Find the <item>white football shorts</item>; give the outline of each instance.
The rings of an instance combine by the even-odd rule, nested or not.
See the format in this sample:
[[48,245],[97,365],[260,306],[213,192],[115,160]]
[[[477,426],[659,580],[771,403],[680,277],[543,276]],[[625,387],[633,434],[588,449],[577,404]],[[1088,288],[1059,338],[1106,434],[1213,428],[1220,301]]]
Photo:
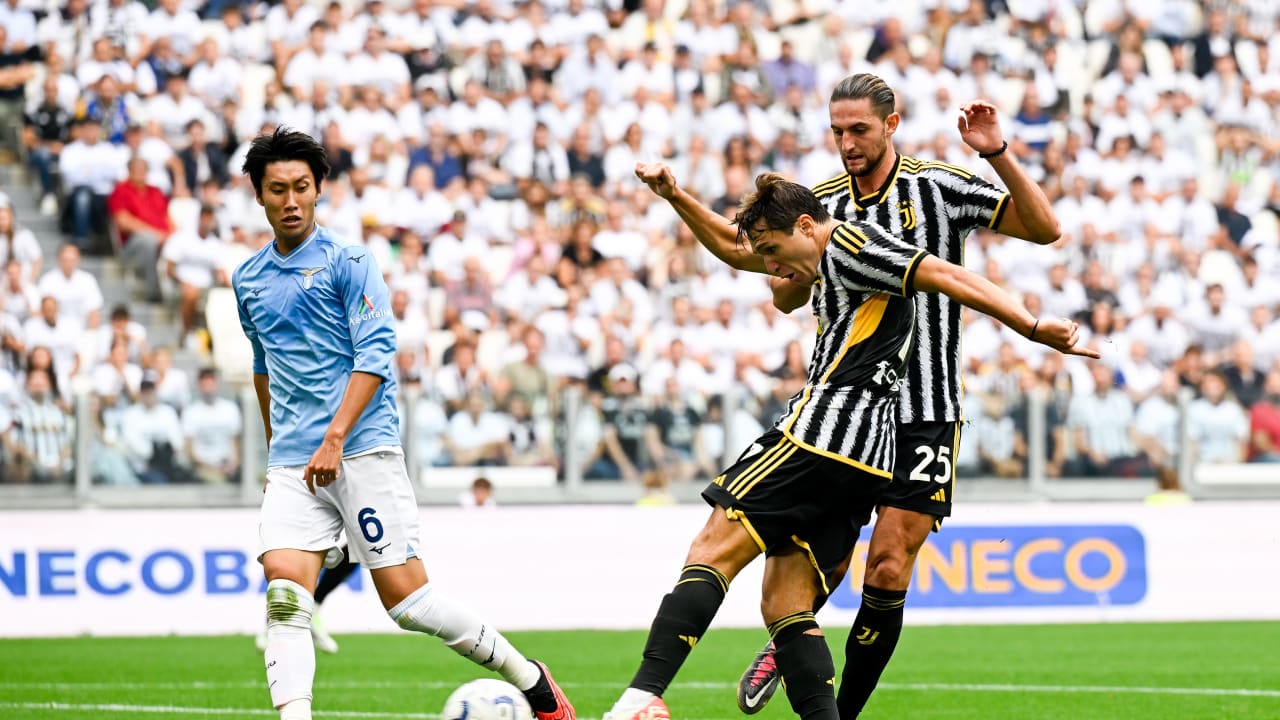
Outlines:
[[344,458],[337,481],[326,487],[317,487],[313,496],[303,478],[304,466],[269,467],[260,518],[259,560],[269,550],[294,549],[325,552],[338,545],[341,532],[345,528],[351,560],[370,569],[399,565],[416,556],[419,543],[419,512],[401,448],[385,447]]

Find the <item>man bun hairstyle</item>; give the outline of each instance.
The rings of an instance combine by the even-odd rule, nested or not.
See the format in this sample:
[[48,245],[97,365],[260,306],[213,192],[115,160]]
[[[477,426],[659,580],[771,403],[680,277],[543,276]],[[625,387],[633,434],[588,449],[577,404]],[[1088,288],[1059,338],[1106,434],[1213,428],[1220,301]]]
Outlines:
[[256,194],[261,195],[263,178],[266,166],[272,163],[299,160],[308,163],[314,178],[317,191],[321,189],[323,180],[328,176],[331,167],[324,147],[306,133],[279,126],[272,134],[262,133],[255,137],[251,143],[241,171],[249,175]]
[[829,221],[830,214],[808,187],[789,181],[777,173],[763,173],[756,178],[756,190],[744,197],[740,208],[733,221],[737,225],[738,241],[750,241],[759,221],[764,220],[765,230],[775,230],[790,233],[801,215],[808,215],[819,223]]
[[896,98],[894,92],[882,78],[876,75],[868,73],[859,73],[844,78],[833,88],[830,100],[831,104],[841,100],[853,100],[868,99],[874,112],[883,120],[896,110]]

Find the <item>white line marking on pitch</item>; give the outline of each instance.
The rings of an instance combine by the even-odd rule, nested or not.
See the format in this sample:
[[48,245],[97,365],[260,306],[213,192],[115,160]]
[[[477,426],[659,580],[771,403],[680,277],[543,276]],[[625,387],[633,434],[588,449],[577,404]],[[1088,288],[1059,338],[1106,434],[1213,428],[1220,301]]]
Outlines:
[[[277,710],[253,708],[205,708],[170,706],[155,706],[120,704],[91,704],[22,702],[20,703],[0,703],[0,708],[14,709],[83,712],[121,712],[145,714],[172,715],[236,716],[257,715],[273,717],[277,715]],[[401,720],[433,720],[441,716],[433,713],[396,713],[345,711],[313,711],[314,716],[320,718],[343,718]]]
[[[1204,696],[1224,696],[1280,698],[1280,690],[1237,688],[1200,688],[1121,686],[989,684],[906,683],[880,683],[878,689],[893,691],[929,691],[1129,694]],[[189,690],[254,689],[262,687],[260,680],[239,682],[140,683],[108,683],[12,682],[0,683],[0,689],[38,689],[68,691],[117,690]],[[371,682],[349,681],[322,681],[314,683],[317,689],[452,689],[462,681],[405,681]],[[683,690],[723,691],[736,688],[736,684],[723,682],[677,682],[671,687]],[[620,683],[583,683],[563,682],[562,687],[574,689],[622,689]],[[435,717],[434,715],[422,716],[389,715],[385,717]],[[362,717],[357,714],[345,717]]]

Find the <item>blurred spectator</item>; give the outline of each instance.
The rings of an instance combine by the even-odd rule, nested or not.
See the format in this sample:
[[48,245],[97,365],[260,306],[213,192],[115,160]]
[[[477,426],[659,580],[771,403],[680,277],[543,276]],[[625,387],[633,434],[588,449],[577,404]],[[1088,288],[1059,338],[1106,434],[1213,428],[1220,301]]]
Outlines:
[[177,153],[182,166],[187,195],[194,195],[198,186],[210,180],[214,181],[221,187],[229,183],[229,174],[226,157],[218,146],[209,143],[205,123],[199,118],[192,118],[186,125],[186,147]]
[[1114,389],[1114,373],[1102,363],[1093,363],[1090,368],[1095,387],[1094,392],[1077,395],[1072,399],[1068,415],[1068,426],[1074,430],[1074,444],[1077,455],[1074,465],[1064,474],[1091,477],[1121,476],[1132,477],[1142,473],[1145,464],[1133,445],[1131,433],[1134,408],[1127,395]]
[[91,249],[91,238],[106,235],[107,201],[118,181],[126,175],[126,160],[117,148],[101,141],[101,125],[93,120],[81,120],[72,126],[72,141],[64,147],[59,159],[59,165],[67,206],[67,224],[73,243],[82,250]]
[[11,467],[6,467],[6,473],[12,481],[44,484],[56,482],[68,482],[71,478],[73,443],[73,428],[70,417],[55,401],[50,374],[43,370],[35,370],[28,373],[26,380],[25,396],[14,409],[12,430],[3,434],[8,457],[11,461]]
[[1154,470],[1159,488],[1168,491],[1179,490],[1178,467],[1181,446],[1180,427],[1182,416],[1179,399],[1181,387],[1176,373],[1166,370],[1161,374],[1157,390],[1139,404],[1134,420],[1134,442]]
[[1249,408],[1259,401],[1263,393],[1264,375],[1258,369],[1252,347],[1248,340],[1242,339],[1232,343],[1229,355],[1217,369],[1227,384],[1227,388],[1230,393],[1243,408]]
[[1249,462],[1280,463],[1280,369],[1271,369],[1266,375],[1262,397],[1250,408],[1250,435]]
[[69,388],[71,378],[79,372],[81,364],[78,349],[83,326],[59,312],[60,303],[54,296],[46,295],[41,299],[40,314],[31,316],[22,327],[22,340],[24,349],[29,352],[36,348],[45,348],[52,360],[50,371],[56,378],[56,386],[65,389]]
[[207,484],[222,484],[235,481],[240,462],[240,440],[242,429],[241,411],[238,404],[220,395],[219,379],[216,370],[205,368],[198,373],[196,399],[183,410],[181,420],[185,454],[190,461],[192,471],[197,479]]
[[696,452],[697,436],[702,423],[702,418],[698,411],[689,404],[687,398],[697,396],[684,393],[675,377],[667,378],[663,392],[658,398],[650,417],[652,428],[648,440],[656,471],[662,473],[666,482],[674,481],[681,482],[693,479],[697,471]]
[[22,277],[28,281],[34,280],[40,273],[43,262],[43,253],[41,247],[34,234],[17,222],[13,208],[7,204],[0,204],[0,264],[7,264],[11,259],[19,263]]
[[58,93],[58,76],[48,73],[42,86],[41,100],[25,114],[23,140],[26,151],[27,162],[36,173],[40,188],[41,196],[40,210],[42,215],[51,216],[57,213],[57,187],[55,176],[58,160],[64,147],[71,139],[71,130],[74,117],[69,107],[63,105]]
[[145,379],[140,383],[138,401],[124,409],[120,416],[120,434],[125,453],[131,467],[144,484],[162,484],[181,481],[186,478],[178,463],[179,454],[185,445],[182,433],[183,427],[177,412],[173,407],[158,401],[156,381]]
[[186,370],[172,366],[172,350],[167,347],[157,347],[150,354],[149,362],[144,363],[147,377],[155,383],[157,396],[160,402],[167,404],[180,412],[189,402],[191,395],[191,384]]
[[449,421],[442,404],[435,398],[425,392],[417,398],[413,406],[413,422],[412,427],[415,434],[411,439],[415,452],[415,459],[420,468],[442,467],[451,465],[444,438],[449,428]]
[[1208,463],[1236,463],[1245,461],[1249,434],[1249,421],[1242,407],[1228,395],[1228,386],[1223,376],[1217,372],[1207,372],[1200,384],[1200,397],[1187,406],[1187,416],[1188,436],[1197,462]]
[[475,509],[488,509],[496,507],[496,502],[493,497],[493,486],[491,481],[484,477],[477,477],[472,483],[469,489],[460,495],[459,501],[462,508]]
[[119,304],[112,308],[108,323],[97,330],[98,341],[95,358],[100,360],[107,357],[118,340],[124,342],[127,348],[127,357],[130,362],[139,363],[147,352],[147,330],[142,324],[132,319],[128,304]]
[[125,338],[115,338],[107,356],[93,368],[91,377],[94,394],[98,398],[108,400],[110,404],[120,403],[126,405],[135,401],[138,397],[143,376],[142,368],[129,360],[129,341]]
[[121,250],[120,257],[128,268],[143,279],[146,301],[154,303],[162,301],[157,264],[164,245],[174,231],[173,223],[169,216],[168,199],[161,190],[147,183],[147,162],[135,155],[128,163],[128,176],[115,187],[108,200],[108,208],[113,226],[118,233]]
[[25,108],[25,85],[35,77],[35,67],[29,60],[25,49],[18,49],[22,41],[17,38],[10,41],[8,24],[0,24],[0,155],[6,163],[12,163],[18,158],[22,148],[21,138],[19,133]]
[[476,391],[467,395],[462,409],[452,415],[443,441],[452,464],[458,466],[496,466],[505,464],[510,450],[510,434],[509,423],[504,416],[491,410],[486,397]]
[[513,466],[551,466],[556,464],[556,456],[548,432],[550,423],[535,416],[531,410],[531,403],[524,395],[512,394],[507,401],[506,412],[508,422],[509,450],[506,464]]
[[647,475],[655,469],[647,434],[653,417],[638,391],[638,375],[634,367],[624,363],[616,365],[610,370],[608,378],[610,393],[603,398],[601,410],[603,420],[602,453],[593,466],[587,470],[586,477],[590,479],[620,479],[630,482],[648,482]]
[[976,447],[981,473],[1003,478],[1023,478],[1026,471],[1024,460],[1026,449],[1019,447],[1015,430],[1015,422],[1007,412],[1004,395],[993,393],[981,397],[981,413],[974,419],[971,436]]
[[523,352],[523,357],[508,363],[502,367],[493,383],[493,396],[498,404],[506,403],[509,397],[520,397],[526,406],[535,407],[553,399],[558,388],[554,379],[542,365],[542,353],[545,346],[545,335],[535,327],[529,326],[524,330],[520,342]]
[[162,255],[166,268],[166,275],[177,285],[179,292],[179,314],[184,344],[192,345],[191,336],[195,328],[198,306],[204,294],[214,285],[227,286],[229,281],[224,264],[223,255],[226,251],[226,244],[218,237],[216,211],[212,206],[204,205],[200,210],[195,227],[177,231],[166,240],[163,246]]

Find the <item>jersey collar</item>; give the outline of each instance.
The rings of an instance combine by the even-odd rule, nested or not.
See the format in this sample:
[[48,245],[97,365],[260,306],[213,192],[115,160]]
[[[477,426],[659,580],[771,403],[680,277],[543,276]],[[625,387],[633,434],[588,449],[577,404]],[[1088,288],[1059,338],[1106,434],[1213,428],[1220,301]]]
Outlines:
[[893,168],[882,185],[875,191],[862,197],[857,196],[857,185],[851,175],[850,182],[856,210],[860,211],[877,204],[884,200],[897,178],[902,164],[903,156],[900,152],[895,152],[895,163]]
[[309,245],[314,240],[321,230],[321,226],[313,221],[313,230],[303,242],[296,247],[287,255],[281,254],[278,249],[275,237],[273,237],[270,243],[271,253],[280,263],[287,263],[292,259],[298,256],[300,251]]

